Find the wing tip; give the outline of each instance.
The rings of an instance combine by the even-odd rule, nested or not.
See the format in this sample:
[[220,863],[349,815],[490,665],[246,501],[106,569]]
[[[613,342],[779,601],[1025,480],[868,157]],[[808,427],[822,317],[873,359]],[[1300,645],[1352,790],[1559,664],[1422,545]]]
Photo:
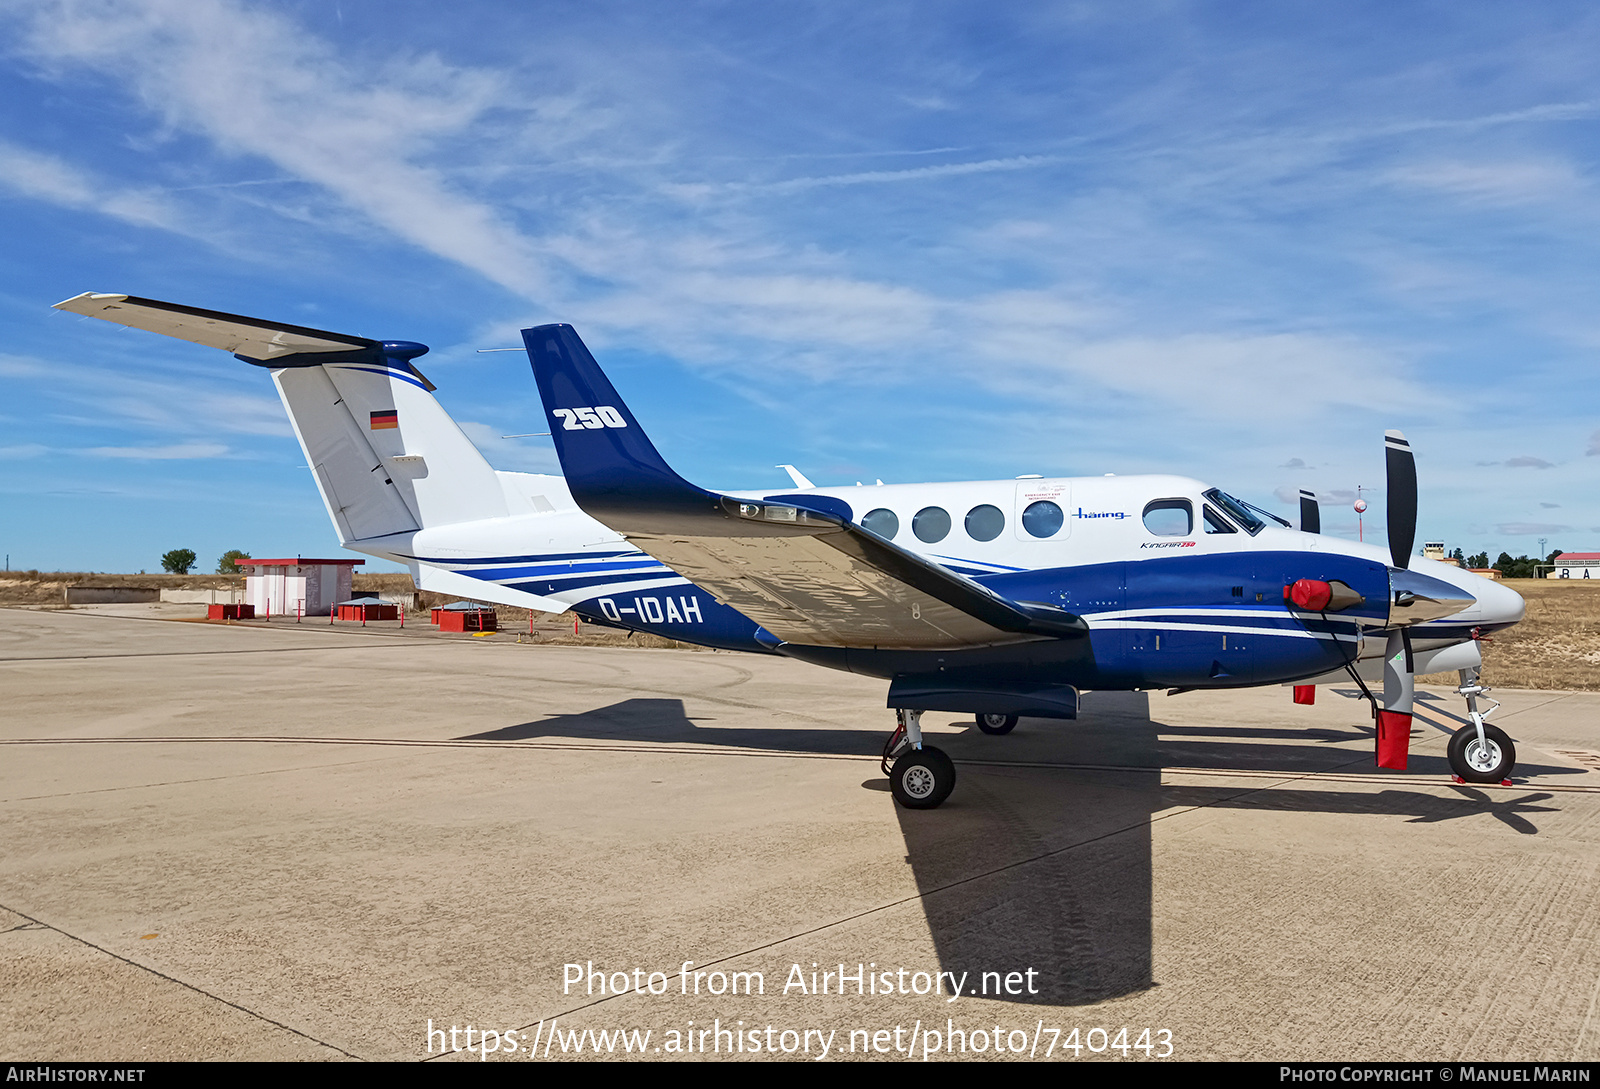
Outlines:
[[124,302],[130,297],[124,294],[108,293],[85,292],[55,304],[51,308],[72,312],[81,312],[80,307],[86,306],[91,303],[102,302]]

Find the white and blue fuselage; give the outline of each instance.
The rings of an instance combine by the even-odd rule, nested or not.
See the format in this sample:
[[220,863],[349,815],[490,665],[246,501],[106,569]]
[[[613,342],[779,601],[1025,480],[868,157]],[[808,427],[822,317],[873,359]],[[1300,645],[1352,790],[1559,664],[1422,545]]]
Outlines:
[[[1047,602],[1082,617],[1089,627],[1089,654],[1069,654],[1048,666],[1057,681],[1085,688],[1227,687],[1292,682],[1340,671],[1347,661],[1381,657],[1389,591],[1388,554],[1376,546],[1285,528],[1256,515],[1200,481],[1180,476],[1144,475],[853,486],[726,494],[763,501],[823,497],[847,505],[854,521],[897,545],[1016,600]],[[886,677],[917,668],[913,660],[932,652],[808,649],[762,639],[759,626],[580,511],[558,477],[503,473],[509,491],[547,508],[498,520],[424,529],[392,551],[353,541],[350,547],[412,565],[422,587],[553,611],[570,609],[588,620],[723,649],[786,653],[820,663]],[[1476,601],[1457,614],[1412,627],[1420,671],[1475,665],[1473,638],[1519,621],[1524,603],[1514,591],[1454,566],[1417,558],[1411,569],[1467,591]],[[1304,577],[1340,578],[1381,607],[1312,619],[1284,603],[1284,586]],[[1037,657],[1041,647],[993,648],[984,658]]]

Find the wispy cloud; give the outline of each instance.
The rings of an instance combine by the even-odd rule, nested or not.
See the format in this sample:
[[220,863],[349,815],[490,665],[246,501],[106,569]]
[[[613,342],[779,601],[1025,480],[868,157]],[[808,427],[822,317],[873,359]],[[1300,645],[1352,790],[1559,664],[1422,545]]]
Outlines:
[[728,182],[717,187],[728,191],[755,190],[779,193],[834,186],[870,185],[921,181],[931,179],[1037,168],[1059,161],[1056,156],[1021,156],[884,171],[868,171],[845,174],[795,178],[765,183]]
[[[1302,333],[1251,335],[1200,333],[1170,337],[1064,337],[1060,329],[1016,324],[997,333],[979,349],[996,361],[1026,361],[1032,373],[1006,375],[1013,381],[1021,378],[1069,400],[1086,383],[1143,398],[1185,406],[1214,418],[1265,398],[1274,403],[1296,403],[1296,391],[1316,390],[1315,398],[1301,401],[1304,416],[1319,416],[1342,407],[1366,409],[1376,403],[1417,404],[1425,401],[1424,388],[1407,377],[1405,367],[1382,351],[1356,341]],[[1074,381],[1042,383],[1039,379],[1069,377]],[[1339,382],[1325,381],[1329,374],[1342,375]],[[1263,426],[1269,422],[1258,417],[1252,425]]]
[[[1357,493],[1349,489],[1328,489],[1316,493],[1319,506],[1346,506],[1354,502]],[[1280,487],[1274,490],[1274,496],[1281,502],[1292,506],[1298,504],[1300,488]]]
[[[531,94],[506,72],[453,64],[425,52],[363,67],[282,14],[226,0],[148,0],[110,8],[65,3],[37,8],[22,39],[30,56],[59,70],[83,68],[121,80],[175,132],[199,135],[228,157],[261,160],[341,202],[390,234],[574,319],[598,326],[595,337],[657,350],[756,382],[907,381],[931,358],[962,362],[962,379],[1006,396],[1036,397],[1042,388],[1070,400],[1088,390],[1182,404],[1201,416],[1233,417],[1237,405],[1316,386],[1319,397],[1300,404],[1302,417],[1383,403],[1436,404],[1400,357],[1345,333],[1191,328],[1166,334],[1129,335],[1125,322],[1109,323],[1103,302],[1066,284],[1028,291],[993,287],[970,294],[964,274],[944,283],[913,270],[875,275],[853,266],[846,253],[776,241],[768,224],[712,217],[691,228],[661,224],[648,203],[660,188],[637,177],[621,202],[580,202],[554,216],[547,205],[495,204],[483,179],[440,167],[442,147],[460,147],[508,109],[527,122],[534,145],[545,129],[570,131],[581,153],[612,152],[604,113],[574,105],[579,99]],[[795,195],[828,187],[910,184],[998,172],[1029,172],[1067,162],[1056,154],[1020,154],[959,162],[775,180],[694,183],[730,191]],[[237,79],[266,55],[273,57],[272,79]],[[1042,248],[1036,237],[1007,243],[1022,251]],[[1152,259],[1171,250],[1152,236]]]
[[1497,532],[1503,535],[1513,536],[1546,535],[1571,531],[1572,527],[1568,525],[1522,522],[1499,523],[1496,527]]
[[[25,390],[41,404],[52,404],[55,417],[94,427],[114,426],[189,435],[199,432],[281,436],[293,434],[275,397],[244,392],[207,374],[172,375],[138,367],[114,368],[11,356],[0,358],[0,374],[15,379],[11,392],[14,399]],[[166,338],[131,332],[120,335],[147,343],[150,355],[159,355]]]
[[87,449],[82,452],[95,457],[148,460],[181,460],[217,458],[229,454],[228,446],[211,443],[184,443],[164,446],[97,447]]
[[1470,201],[1500,205],[1513,205],[1584,197],[1592,189],[1587,180],[1580,176],[1570,162],[1534,161],[1488,163],[1440,162],[1414,164],[1396,168],[1388,176],[1396,182],[1416,188],[1451,194]]
[[141,226],[181,230],[180,217],[175,208],[157,192],[124,189],[98,179],[56,156],[29,149],[0,138],[0,185],[18,194],[60,206],[97,212]]
[[[294,177],[320,185],[388,231],[446,259],[456,261],[519,293],[533,294],[546,282],[541,260],[495,209],[453,188],[437,169],[413,161],[440,141],[459,133],[499,101],[500,83],[490,72],[451,66],[428,54],[398,57],[377,72],[356,64],[279,14],[223,0],[150,0],[118,7],[64,3],[35,8],[24,40],[32,56],[58,66],[82,65],[126,79],[174,130],[202,134],[228,153],[265,159]],[[36,164],[12,172],[44,185],[45,167]],[[258,70],[264,57],[271,57],[271,78],[239,78],[239,73]]]

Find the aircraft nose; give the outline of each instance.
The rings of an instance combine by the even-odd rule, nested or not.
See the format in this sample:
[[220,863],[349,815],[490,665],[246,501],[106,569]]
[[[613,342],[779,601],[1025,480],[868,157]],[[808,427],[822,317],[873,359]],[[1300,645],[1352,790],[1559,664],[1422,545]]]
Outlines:
[[1486,624],[1505,625],[1517,623],[1525,617],[1526,602],[1519,593],[1495,580],[1483,579],[1483,586],[1475,586],[1472,591],[1478,599],[1477,619]]

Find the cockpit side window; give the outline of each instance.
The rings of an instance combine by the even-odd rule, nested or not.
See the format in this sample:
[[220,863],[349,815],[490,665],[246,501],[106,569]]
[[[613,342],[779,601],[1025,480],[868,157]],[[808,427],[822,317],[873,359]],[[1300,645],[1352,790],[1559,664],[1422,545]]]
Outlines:
[[1188,536],[1193,530],[1193,513],[1190,501],[1181,497],[1153,500],[1144,507],[1143,520],[1146,529],[1153,535],[1177,537]]
[[1215,510],[1208,504],[1204,506],[1203,514],[1206,534],[1228,534],[1238,532],[1235,528]]

